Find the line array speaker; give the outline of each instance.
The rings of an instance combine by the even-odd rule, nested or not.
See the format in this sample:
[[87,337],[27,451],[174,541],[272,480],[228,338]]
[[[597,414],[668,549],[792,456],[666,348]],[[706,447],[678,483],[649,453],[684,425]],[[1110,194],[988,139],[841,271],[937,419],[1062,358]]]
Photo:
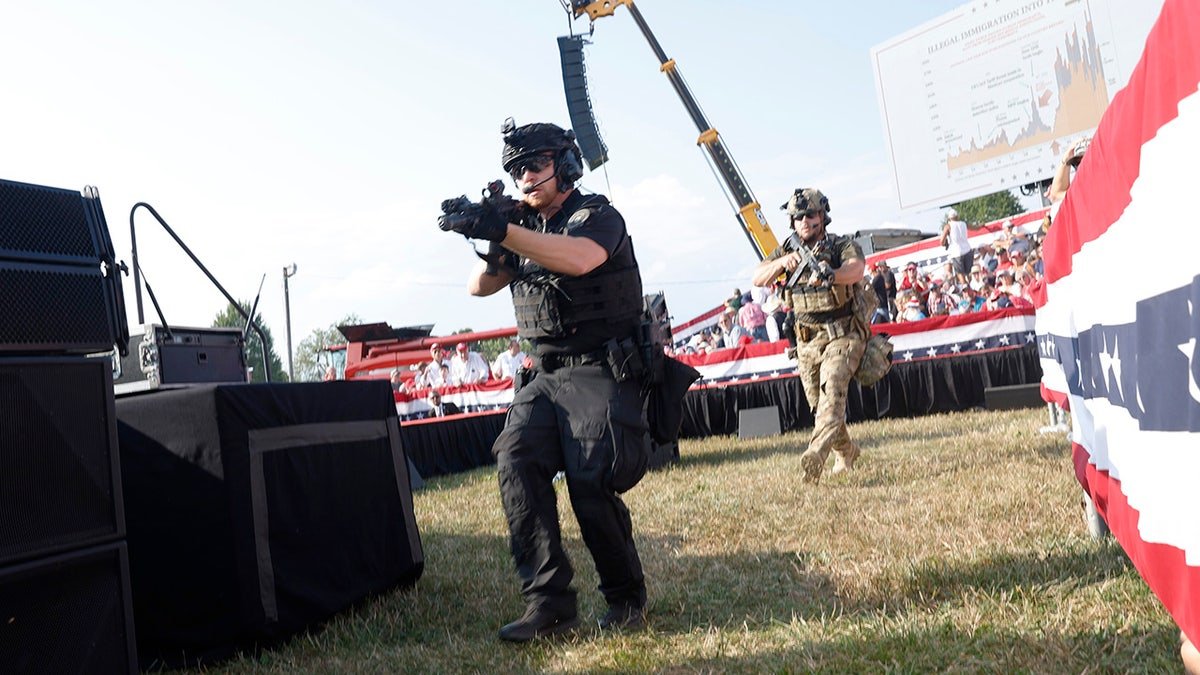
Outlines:
[[110,358],[64,357],[0,357],[0,565],[116,539],[125,536]]
[[592,171],[608,160],[607,148],[600,136],[592,110],[587,85],[583,51],[584,44],[583,35],[558,37],[558,41],[566,100],[570,120],[585,161]]
[[0,288],[5,289],[0,295],[0,352],[47,353],[88,353],[112,350],[115,344],[124,350],[127,334],[120,275],[97,191],[90,187],[81,192],[0,180]]
[[8,673],[137,673],[137,663],[127,555],[124,541],[26,562],[0,569],[0,663]]

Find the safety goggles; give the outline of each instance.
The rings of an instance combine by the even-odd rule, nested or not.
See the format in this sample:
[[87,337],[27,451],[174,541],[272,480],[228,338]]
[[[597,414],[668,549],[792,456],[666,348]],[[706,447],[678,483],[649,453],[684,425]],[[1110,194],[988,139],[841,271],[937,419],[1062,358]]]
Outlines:
[[537,173],[542,171],[552,164],[553,158],[551,155],[539,154],[521,160],[512,167],[509,172],[514,181],[519,180],[526,172]]

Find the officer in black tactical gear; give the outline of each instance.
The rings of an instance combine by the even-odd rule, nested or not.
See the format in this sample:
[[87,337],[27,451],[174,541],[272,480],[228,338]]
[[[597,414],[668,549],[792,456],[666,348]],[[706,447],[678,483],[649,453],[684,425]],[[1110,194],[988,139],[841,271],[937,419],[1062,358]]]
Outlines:
[[517,127],[509,119],[504,128],[503,165],[522,194],[522,207],[490,211],[476,222],[444,225],[471,238],[491,240],[489,254],[469,276],[470,293],[485,297],[509,285],[513,297],[519,336],[533,343],[534,377],[519,385],[502,431],[492,448],[497,460],[501,496],[510,531],[511,548],[527,605],[524,616],[500,629],[500,639],[519,642],[570,631],[578,622],[572,567],[562,546],[553,477],[564,470],[570,499],[586,544],[594,560],[608,611],[599,621],[601,629],[633,629],[643,627],[646,595],[642,566],[633,540],[631,516],[618,494],[632,488],[646,472],[649,445],[639,378],[623,377],[608,345],[631,338],[639,325],[643,302],[640,274],[623,218],[602,195],[583,195],[574,188],[584,171],[573,133],[552,124],[535,123]]

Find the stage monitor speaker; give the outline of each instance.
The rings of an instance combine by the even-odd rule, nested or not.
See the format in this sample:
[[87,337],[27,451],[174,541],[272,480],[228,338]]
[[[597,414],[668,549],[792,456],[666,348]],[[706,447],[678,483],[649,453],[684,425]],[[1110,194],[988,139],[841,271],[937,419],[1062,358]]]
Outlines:
[[115,380],[117,393],[156,388],[168,384],[221,383],[246,382],[247,378],[243,336],[239,328],[222,328],[171,327],[169,331],[161,326],[148,323],[141,332],[130,338],[128,354],[122,359],[120,376]]
[[1046,403],[1041,397],[1040,383],[991,387],[984,389],[984,407],[990,410],[1001,410],[1043,407]]
[[402,446],[394,398],[388,381],[240,385],[211,384],[146,392],[116,400],[128,529],[128,540],[141,661],[181,665],[224,658],[238,648],[280,639],[325,620],[374,593],[415,583],[424,569],[424,557],[414,512],[409,465]]
[[584,40],[582,35],[558,37],[558,41],[566,100],[570,120],[585,161],[590,169],[594,170],[608,160],[607,149],[599,133],[592,110],[586,79],[586,71],[583,52]]
[[0,357],[0,565],[111,540],[125,536],[110,358],[66,357]]
[[30,561],[0,569],[0,663],[6,673],[136,673],[138,669],[126,548],[122,541]]
[[81,192],[0,180],[0,288],[4,289],[0,296],[0,353],[90,353],[111,351],[116,345],[123,349],[127,334],[119,272],[99,198],[93,187]]
[[781,433],[780,414],[777,405],[764,407],[739,410],[738,418],[739,422],[738,435],[739,439],[745,439],[776,435]]

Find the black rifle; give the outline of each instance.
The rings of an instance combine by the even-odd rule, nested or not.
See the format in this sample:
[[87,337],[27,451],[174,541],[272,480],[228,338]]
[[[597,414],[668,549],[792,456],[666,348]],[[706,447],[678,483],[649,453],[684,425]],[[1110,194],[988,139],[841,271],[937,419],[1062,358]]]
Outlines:
[[798,253],[801,257],[801,262],[788,278],[786,282],[786,288],[793,288],[799,281],[802,274],[807,270],[811,269],[814,274],[818,273],[821,263],[816,258],[803,244],[797,235],[791,234],[784,242],[783,247],[785,251]]

